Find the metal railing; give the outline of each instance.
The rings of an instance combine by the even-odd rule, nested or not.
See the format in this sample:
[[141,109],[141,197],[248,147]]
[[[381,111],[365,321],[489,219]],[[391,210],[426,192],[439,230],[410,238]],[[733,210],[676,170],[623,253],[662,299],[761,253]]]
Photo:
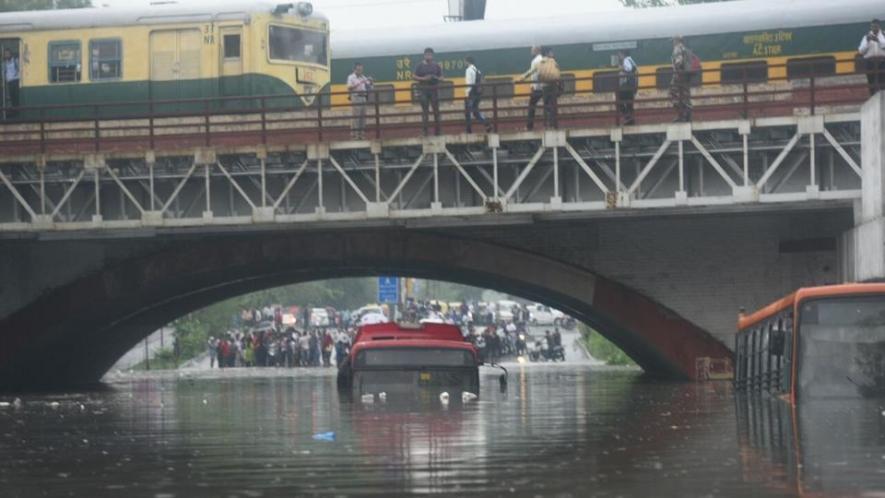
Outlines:
[[[0,125],[0,152],[7,154],[94,153],[117,150],[205,147],[217,145],[260,145],[310,143],[349,139],[353,105],[366,105],[366,136],[377,140],[419,136],[422,132],[422,113],[415,102],[414,89],[374,89],[366,103],[354,104],[346,101],[347,92],[327,92],[307,95],[314,103],[311,107],[296,103],[301,98],[293,95],[268,95],[35,106],[6,108],[7,115],[16,116]],[[789,78],[787,63],[767,65],[768,73],[784,73],[760,83],[752,82],[746,66],[738,82],[722,82],[715,78],[692,88],[693,121],[700,121],[792,115],[797,112],[818,113],[822,107],[857,106],[868,98],[872,90],[866,82],[849,81],[865,74],[862,70],[849,74]],[[574,89],[561,95],[557,107],[559,128],[618,127],[622,125],[617,88],[603,93],[594,87],[603,80],[599,76],[573,79]],[[522,131],[527,121],[529,82],[485,82],[481,107],[495,132]],[[637,125],[667,122],[675,115],[665,88],[655,85],[639,85],[637,97],[632,101]],[[448,85],[444,92],[452,95],[440,98],[440,119],[444,134],[462,133],[465,127],[464,109],[455,105],[466,85]],[[381,102],[381,94],[409,92],[411,105]],[[660,73],[640,73],[637,81],[661,78]],[[835,60],[834,65],[856,64],[855,59]],[[702,74],[721,74],[721,69],[702,69]],[[538,121],[544,126],[543,103]],[[604,77],[617,78],[616,71]],[[433,127],[432,110],[429,119]]]

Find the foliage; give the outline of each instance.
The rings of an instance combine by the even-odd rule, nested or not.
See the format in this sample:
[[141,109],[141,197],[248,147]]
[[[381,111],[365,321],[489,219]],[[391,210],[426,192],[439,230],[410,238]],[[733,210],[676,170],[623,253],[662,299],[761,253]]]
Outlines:
[[92,7],[92,0],[0,0],[0,12],[61,9]]
[[620,349],[615,345],[597,332],[581,323],[580,330],[584,342],[593,357],[609,365],[626,366],[636,366],[635,362]]
[[620,0],[622,4],[628,7],[635,8],[664,7],[663,6],[681,5],[704,3],[711,3],[725,1],[729,0]]
[[425,280],[418,281],[417,290],[414,297],[420,300],[437,300],[447,302],[454,302],[477,301],[482,299],[483,289],[466,285],[448,282]]
[[179,362],[176,358],[172,349],[164,349],[159,351],[148,361],[143,361],[133,366],[131,370],[135,371],[156,370],[172,369],[177,368]]

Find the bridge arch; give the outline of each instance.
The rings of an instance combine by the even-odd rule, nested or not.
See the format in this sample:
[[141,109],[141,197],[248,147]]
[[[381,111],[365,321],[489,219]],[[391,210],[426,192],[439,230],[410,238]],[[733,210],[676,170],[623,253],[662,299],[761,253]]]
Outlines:
[[378,231],[293,232],[177,240],[163,248],[109,264],[50,291],[0,322],[0,390],[50,388],[96,382],[124,352],[157,328],[185,314],[230,297],[275,286],[338,277],[395,274],[450,281],[499,290],[557,307],[596,328],[637,362],[647,373],[664,378],[689,379],[695,376],[696,357],[728,358],[731,352],[708,333],[657,302],[632,289],[583,268],[540,255],[489,242],[404,229]]

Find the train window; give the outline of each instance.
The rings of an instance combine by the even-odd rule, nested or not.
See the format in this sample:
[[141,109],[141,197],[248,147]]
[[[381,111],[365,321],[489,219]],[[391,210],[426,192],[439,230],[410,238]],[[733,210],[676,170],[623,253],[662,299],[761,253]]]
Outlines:
[[301,62],[326,65],[327,61],[327,38],[326,33],[321,32],[274,25],[270,25],[269,30],[269,58],[275,60]]
[[395,89],[394,85],[387,84],[385,85],[378,85],[374,87],[374,91],[372,94],[379,104],[395,104]]
[[562,73],[560,81],[563,95],[574,95],[576,92],[576,76],[571,73]]
[[795,59],[791,59],[787,61],[787,76],[788,80],[807,78],[812,77],[830,76],[836,74],[836,62],[835,57],[818,57]]
[[223,36],[224,59],[239,59],[241,56],[241,38],[240,34],[227,34]]
[[[671,87],[673,74],[673,71],[671,67],[664,67],[656,69],[656,88],[660,90],[667,90]],[[702,86],[703,78],[703,73],[699,71],[692,73],[690,80],[690,87],[698,87]]]
[[607,93],[616,92],[619,87],[619,71],[598,71],[593,74],[593,93]]
[[721,65],[721,83],[726,84],[760,83],[768,81],[768,66],[767,61],[750,61],[752,62],[725,64]]
[[110,39],[106,40],[90,40],[90,80],[95,81],[117,79],[121,78],[122,74],[122,42],[117,39]]
[[514,95],[514,83],[512,78],[508,77],[490,77],[483,80],[483,96],[489,99],[493,97],[501,98],[512,98]]
[[63,41],[61,42],[50,42],[48,50],[49,54],[49,81],[52,83],[61,83],[78,82],[81,78],[81,45],[79,41]]

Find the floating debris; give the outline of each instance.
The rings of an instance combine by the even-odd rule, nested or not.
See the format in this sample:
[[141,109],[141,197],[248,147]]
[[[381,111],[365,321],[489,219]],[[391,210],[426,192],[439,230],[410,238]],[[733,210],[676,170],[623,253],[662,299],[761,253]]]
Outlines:
[[336,440],[336,432],[325,432],[323,433],[318,433],[313,435],[313,440],[320,441],[331,442]]
[[444,392],[439,395],[440,402],[445,405],[449,403],[449,394],[448,392]]
[[374,394],[365,394],[360,397],[362,403],[366,404],[370,404],[374,403]]
[[463,403],[466,403],[478,399],[477,395],[473,393],[464,391],[466,392],[462,392],[462,394],[461,398]]

